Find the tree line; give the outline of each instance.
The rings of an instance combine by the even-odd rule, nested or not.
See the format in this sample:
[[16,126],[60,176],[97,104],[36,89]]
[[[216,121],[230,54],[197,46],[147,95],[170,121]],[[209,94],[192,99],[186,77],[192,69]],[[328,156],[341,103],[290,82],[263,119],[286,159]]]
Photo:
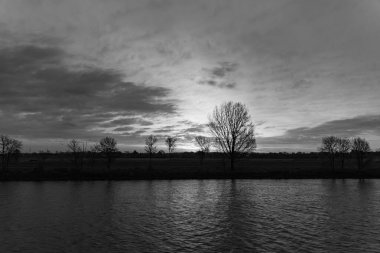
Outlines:
[[344,169],[344,165],[345,161],[350,153],[351,153],[356,157],[357,167],[360,171],[363,168],[365,155],[371,151],[370,145],[366,139],[360,137],[356,137],[351,139],[345,137],[343,138],[332,136],[322,137],[322,146],[320,147],[320,151],[327,154],[330,161],[330,165],[333,170],[335,169],[335,163],[336,159],[340,160],[341,169]]
[[[228,102],[214,108],[212,115],[209,118],[208,126],[213,137],[199,136],[195,137],[195,142],[200,149],[201,163],[206,153],[209,152],[212,144],[216,146],[219,151],[224,153],[230,160],[231,170],[234,170],[234,166],[235,160],[238,154],[251,152],[255,150],[256,146],[256,141],[254,131],[254,125],[251,121],[247,107],[241,103]],[[107,137],[103,138],[96,144],[87,151],[87,146],[74,139],[67,144],[68,151],[73,154],[73,163],[75,168],[79,168],[83,166],[84,153],[88,152],[92,154],[100,153],[106,160],[106,168],[109,172],[112,163],[119,151],[117,147],[117,141],[112,137]],[[10,157],[20,151],[22,146],[21,142],[4,135],[3,148],[2,155],[2,169],[6,168],[9,162]],[[151,164],[152,155],[157,152],[157,145],[158,138],[153,135],[146,136],[144,149],[149,155],[149,168]],[[168,136],[165,140],[169,156],[175,150],[178,138],[173,136]]]
[[[207,153],[210,152],[211,147],[215,147],[217,151],[224,154],[230,161],[230,168],[233,172],[235,168],[235,161],[238,156],[254,152],[256,148],[256,141],[254,129],[254,125],[251,120],[247,107],[241,103],[227,102],[215,107],[209,118],[208,126],[211,136],[196,136],[193,141],[199,148],[198,152],[200,160],[201,166]],[[357,165],[360,170],[363,167],[365,154],[371,151],[368,142],[364,139],[359,137],[351,139],[332,136],[322,138],[322,145],[319,149],[320,152],[328,155],[331,167],[335,170],[335,163],[337,159],[340,159],[341,168],[344,169],[344,163],[349,153],[355,154],[357,161]],[[94,161],[95,155],[100,154],[106,161],[106,172],[110,171],[112,163],[120,152],[117,146],[117,141],[112,137],[109,136],[101,138],[99,142],[88,148],[87,144],[74,139],[67,144],[67,149],[72,155],[73,168],[77,171],[83,168],[85,154],[90,154],[90,160]],[[15,160],[22,149],[22,142],[4,135],[0,136],[1,159],[2,171],[7,171],[10,161],[14,156]],[[149,167],[150,169],[153,155],[158,152],[157,148],[158,136],[150,135],[145,138],[145,144],[144,149],[149,157]],[[164,141],[168,151],[168,157],[170,158],[176,147],[179,139],[175,136],[167,136]]]

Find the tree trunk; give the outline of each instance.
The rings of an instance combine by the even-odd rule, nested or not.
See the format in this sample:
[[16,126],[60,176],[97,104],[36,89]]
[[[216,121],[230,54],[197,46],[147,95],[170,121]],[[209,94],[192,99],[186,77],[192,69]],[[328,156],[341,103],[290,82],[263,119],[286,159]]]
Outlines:
[[2,173],[6,174],[4,173],[6,173],[5,158],[5,154],[2,154],[1,157],[1,167]]
[[1,168],[3,173],[5,173],[5,158],[4,154],[1,154]]
[[235,167],[234,169],[234,162],[235,158],[234,160],[234,155],[231,155],[230,159],[230,163],[231,171],[234,171]]
[[152,155],[153,154],[149,153],[149,170],[151,170],[152,166],[151,165],[151,161]]
[[203,166],[204,156],[204,152],[202,151],[201,150],[199,154],[200,160],[200,166],[198,172],[201,173],[199,172],[203,171]]
[[361,155],[359,152],[357,155],[357,161],[358,169],[360,172],[361,168]]
[[331,166],[333,171],[335,171],[335,158],[336,157],[332,156],[331,161]]
[[108,177],[109,173],[110,175],[111,163],[111,159],[112,159],[109,155],[107,158],[107,173],[106,171]]
[[6,157],[6,158],[5,166],[6,172],[8,172],[10,160],[10,153],[8,153]]

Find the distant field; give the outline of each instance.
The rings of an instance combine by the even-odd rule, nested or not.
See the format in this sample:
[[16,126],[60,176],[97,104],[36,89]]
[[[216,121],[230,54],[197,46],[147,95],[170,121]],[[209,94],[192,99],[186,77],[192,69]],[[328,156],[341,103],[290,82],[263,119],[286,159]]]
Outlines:
[[57,157],[52,156],[42,161],[37,159],[25,158],[11,164],[7,173],[2,175],[2,180],[32,180],[57,179],[61,180],[72,179],[162,179],[189,178],[328,178],[333,177],[354,178],[359,177],[380,178],[380,160],[376,157],[368,160],[364,170],[358,171],[356,167],[356,160],[350,159],[345,162],[345,168],[341,170],[339,161],[337,161],[335,170],[332,170],[327,160],[319,158],[306,158],[298,159],[294,158],[284,159],[277,159],[263,158],[259,159],[249,158],[236,160],[234,172],[230,170],[230,164],[228,159],[218,158],[211,158],[205,159],[202,164],[198,158],[153,158],[149,167],[149,159],[145,158],[117,158],[111,165],[111,169],[107,171],[106,160],[101,158],[91,159],[85,159],[82,163],[75,166],[71,160],[67,158]]

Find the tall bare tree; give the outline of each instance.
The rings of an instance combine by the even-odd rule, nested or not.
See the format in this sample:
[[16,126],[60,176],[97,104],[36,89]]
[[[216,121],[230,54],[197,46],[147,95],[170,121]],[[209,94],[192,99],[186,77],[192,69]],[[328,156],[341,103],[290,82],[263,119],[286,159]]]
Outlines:
[[208,153],[210,150],[211,142],[211,138],[203,136],[196,136],[195,138],[195,142],[199,148],[200,160],[201,165],[203,168],[203,163],[206,153]]
[[365,154],[371,151],[369,143],[363,138],[357,137],[352,139],[352,151],[356,156],[358,168],[360,171],[363,167]]
[[165,144],[166,144],[168,148],[169,157],[169,159],[172,152],[173,152],[176,146],[176,143],[178,139],[175,137],[168,136],[165,140]]
[[18,140],[11,138],[10,137],[5,135],[1,135],[0,138],[0,148],[1,160],[3,172],[6,172],[8,168],[10,160],[12,156],[19,153],[22,147],[22,142]]
[[341,169],[344,169],[344,163],[345,159],[349,153],[351,149],[351,141],[347,138],[339,138],[338,140],[337,147],[337,151],[340,157],[341,163]]
[[322,146],[319,148],[322,153],[326,153],[328,156],[330,161],[330,165],[333,171],[335,168],[335,159],[338,152],[338,148],[339,138],[335,136],[328,136],[322,138]]
[[254,125],[251,121],[247,107],[243,104],[238,102],[236,103],[230,101],[221,105],[221,106],[215,108],[212,114],[209,118],[209,123],[208,125],[215,138],[216,143],[220,149],[229,157],[231,165],[231,170],[234,170],[234,162],[238,153],[244,153],[253,152],[256,148],[256,140],[254,132]]
[[119,151],[117,147],[117,142],[114,138],[110,137],[107,136],[107,137],[102,138],[99,143],[93,148],[98,152],[99,152],[105,156],[107,161],[107,172],[110,172],[111,166],[111,164],[115,158],[116,153]]
[[146,137],[145,142],[145,150],[149,155],[149,168],[151,168],[151,159],[153,154],[157,152],[157,147],[154,145],[156,144],[158,140],[156,136],[152,135],[150,135]]

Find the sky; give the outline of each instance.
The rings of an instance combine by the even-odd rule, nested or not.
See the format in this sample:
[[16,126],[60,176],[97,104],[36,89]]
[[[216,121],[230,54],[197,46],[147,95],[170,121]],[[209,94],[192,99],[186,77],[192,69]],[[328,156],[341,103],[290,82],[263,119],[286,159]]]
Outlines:
[[152,134],[160,138],[159,147],[164,149],[164,136],[177,136],[179,140],[177,150],[195,150],[194,135],[210,135],[207,128],[208,118],[216,106],[228,101],[241,102],[247,105],[255,128],[258,152],[276,152],[317,151],[323,136],[334,135],[345,137],[361,136],[367,139],[374,150],[380,148],[380,4],[379,0],[235,0],[0,0],[0,132],[22,140],[25,152],[38,150],[65,151],[69,140],[73,138],[91,144],[106,136],[115,137],[122,151],[143,150],[145,136]]

